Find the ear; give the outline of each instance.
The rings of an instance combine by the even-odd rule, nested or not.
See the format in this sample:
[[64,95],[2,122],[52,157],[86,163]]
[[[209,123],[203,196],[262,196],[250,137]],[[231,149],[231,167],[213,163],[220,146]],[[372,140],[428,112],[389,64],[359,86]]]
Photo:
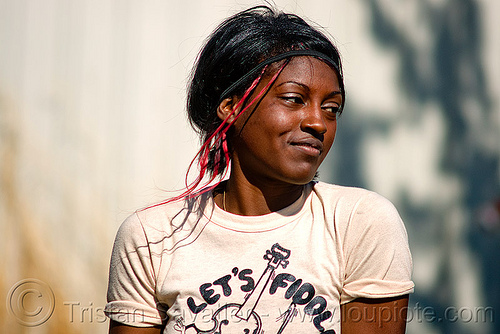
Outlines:
[[238,101],[239,100],[234,97],[230,97],[223,100],[220,104],[217,109],[217,113],[218,117],[222,120],[224,120],[228,117],[228,123],[232,122],[238,113],[238,110],[235,110]]

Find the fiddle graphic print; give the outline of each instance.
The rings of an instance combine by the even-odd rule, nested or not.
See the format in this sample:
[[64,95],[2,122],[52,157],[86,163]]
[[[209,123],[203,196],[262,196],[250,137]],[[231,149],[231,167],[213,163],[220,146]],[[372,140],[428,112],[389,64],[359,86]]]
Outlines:
[[289,264],[288,259],[290,255],[290,251],[282,247],[277,242],[264,254],[264,259],[268,260],[267,266],[253,289],[245,298],[242,304],[233,303],[227,304],[215,311],[212,317],[213,327],[208,330],[199,330],[194,323],[186,326],[185,329],[194,328],[198,334],[206,333],[211,334],[237,333],[246,334],[262,334],[262,322],[260,317],[254,310],[258,303],[265,289],[273,276],[274,271],[280,266],[284,268]]
[[[315,289],[310,283],[302,283],[302,279],[296,279],[292,274],[284,273],[276,275],[276,271],[281,268],[286,270],[292,252],[275,242],[265,253],[263,257],[268,263],[256,283],[249,275],[253,271],[249,269],[238,270],[235,266],[233,270],[234,277],[238,273],[238,278],[243,281],[247,281],[246,285],[242,286],[240,290],[248,292],[241,303],[229,302],[214,311],[208,322],[204,322],[202,326],[193,322],[186,325],[182,317],[176,317],[174,329],[181,334],[268,334],[270,331],[264,331],[261,316],[255,311],[267,287],[270,295],[274,295],[279,288],[288,288],[283,298],[292,300],[288,309],[275,320],[282,322],[276,334],[286,333],[286,328],[298,314],[297,305],[305,305],[304,314],[311,316],[313,324],[320,333],[329,334],[335,334],[334,330],[325,330],[320,323],[332,317],[332,313],[326,310],[327,303],[324,297],[315,295]],[[205,301],[212,304],[218,301],[222,295],[214,294],[214,290],[210,289],[212,283],[207,283],[200,286],[200,291]],[[232,290],[228,283],[232,276],[226,275],[213,282],[213,284],[221,286],[225,296],[229,296]],[[187,303],[192,313],[197,314],[207,307],[207,303],[197,305],[192,297],[188,297]],[[287,282],[292,283],[289,287]]]

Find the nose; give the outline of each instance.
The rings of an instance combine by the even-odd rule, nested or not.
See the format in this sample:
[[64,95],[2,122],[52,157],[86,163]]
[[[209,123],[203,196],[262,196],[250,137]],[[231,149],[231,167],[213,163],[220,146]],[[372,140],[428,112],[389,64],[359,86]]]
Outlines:
[[304,111],[304,116],[301,123],[301,128],[303,131],[311,134],[321,140],[323,136],[327,130],[327,126],[326,122],[324,118],[323,111],[320,106],[311,106]]

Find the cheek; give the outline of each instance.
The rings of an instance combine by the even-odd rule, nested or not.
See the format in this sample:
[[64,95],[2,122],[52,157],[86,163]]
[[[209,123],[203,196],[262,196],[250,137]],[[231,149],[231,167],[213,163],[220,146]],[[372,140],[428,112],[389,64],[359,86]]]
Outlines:
[[278,108],[273,108],[273,104],[265,107],[261,107],[252,114],[241,121],[242,127],[241,135],[248,138],[254,137],[267,138],[269,140],[276,139],[283,135],[292,131],[294,127],[295,122],[291,114],[281,110]]
[[331,126],[329,126],[327,133],[325,136],[324,145],[325,145],[324,156],[326,156],[333,145],[336,134],[337,124],[336,120]]
[[329,137],[330,145],[332,145],[334,141],[336,135],[337,125],[337,121],[335,121],[332,126],[330,130],[331,130]]

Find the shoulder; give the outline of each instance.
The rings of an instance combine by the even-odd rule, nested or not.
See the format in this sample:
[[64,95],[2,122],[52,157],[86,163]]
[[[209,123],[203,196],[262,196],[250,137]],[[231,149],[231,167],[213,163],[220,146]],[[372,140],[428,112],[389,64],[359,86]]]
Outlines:
[[207,193],[204,193],[191,199],[184,199],[173,201],[160,202],[138,210],[127,218],[122,224],[118,231],[116,239],[119,243],[120,239],[133,244],[143,243],[145,242],[152,247],[157,248],[171,245],[183,238],[187,236],[198,226],[200,221],[205,221],[204,216],[206,210],[210,210],[211,202],[211,194]]
[[413,291],[413,284],[411,280],[412,262],[407,233],[401,217],[393,204],[386,198],[375,192],[360,188],[339,186],[318,182],[313,190],[323,202],[324,209],[338,236],[341,249],[340,256],[344,279],[341,300],[342,305],[357,298],[383,298],[404,295]]
[[350,197],[355,198],[368,197],[370,196],[384,198],[384,197],[373,191],[364,188],[348,186],[345,186],[318,181],[312,183],[314,191],[324,194],[329,194],[341,197],[345,197],[349,198]]
[[183,201],[168,203],[161,203],[137,210],[126,218],[122,223],[117,231],[113,247],[112,266],[119,265],[125,260],[132,263],[142,263],[144,259],[149,259],[151,254],[161,255],[163,246],[169,245],[165,243],[166,237],[171,235],[174,228],[172,222],[175,218],[176,212],[179,213],[183,207]]
[[141,222],[137,215],[137,212],[135,212],[128,216],[121,224],[116,234],[116,238],[115,243],[123,243],[128,244],[138,242],[143,234],[143,230]]
[[203,213],[207,205],[211,203],[211,194],[207,192],[201,192],[200,194],[192,198],[187,199],[169,200],[153,204],[137,210],[135,214],[140,223],[145,230],[153,229],[154,230],[162,230],[167,233],[180,224],[185,223],[190,215],[201,216]]
[[349,187],[318,182],[313,185],[313,191],[320,199],[326,211],[334,215],[335,221],[342,229],[353,229],[362,231],[368,228],[373,229],[388,229],[406,235],[403,223],[399,214],[393,203],[383,196],[375,192],[363,188]]
[[165,201],[157,203],[152,204],[142,208],[136,210],[135,215],[140,222],[147,225],[152,224],[158,224],[166,220],[170,220],[178,214],[186,206],[186,202],[183,200],[177,200],[175,201]]
[[371,210],[392,211],[396,210],[393,204],[388,199],[377,193],[363,188],[343,186],[321,182],[317,182],[313,184],[313,192],[325,202],[325,205],[340,205],[343,207],[353,209],[358,211],[367,209]]
[[116,234],[115,245],[121,244],[128,248],[129,247],[135,247],[147,243],[147,239],[151,238],[152,236],[161,232],[162,234],[169,230],[170,223],[175,211],[179,212],[181,209],[180,203],[160,203],[137,210],[126,218],[121,224]]

